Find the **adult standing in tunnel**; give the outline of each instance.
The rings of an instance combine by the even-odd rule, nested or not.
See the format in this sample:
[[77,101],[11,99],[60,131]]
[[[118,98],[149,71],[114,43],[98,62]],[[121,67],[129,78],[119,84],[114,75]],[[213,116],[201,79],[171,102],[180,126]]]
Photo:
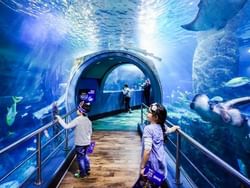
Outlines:
[[130,113],[132,112],[131,109],[130,105],[131,95],[131,91],[129,87],[128,88],[128,84],[124,84],[123,91],[122,89],[124,99],[125,107],[125,111]]
[[58,120],[58,121],[65,129],[74,128],[75,140],[75,145],[76,157],[79,168],[79,172],[75,173],[74,176],[81,179],[90,174],[90,163],[89,159],[87,155],[87,150],[90,145],[91,141],[92,129],[92,123],[87,116],[88,111],[89,113],[90,107],[90,103],[87,103],[83,101],[79,104],[77,112],[78,116],[69,123],[67,125],[65,122],[59,115],[55,115]]
[[149,79],[146,79],[143,85],[142,85],[144,97],[145,103],[148,107],[150,104],[150,97],[151,87],[151,83]]
[[[164,149],[164,138],[166,134],[174,132],[181,127],[177,126],[169,127],[165,125],[165,123],[167,116],[167,112],[164,106],[158,103],[154,103],[150,105],[148,111],[147,118],[150,124],[145,126],[143,132],[143,139],[142,157],[140,167],[140,177],[136,183],[132,188],[140,188],[147,182],[152,186],[150,187],[164,188],[168,187],[166,180],[167,176],[167,154]],[[150,182],[149,177],[150,175],[146,173],[146,169],[150,169],[154,172],[156,172],[161,175],[163,181],[159,183],[160,185],[153,184],[155,182]]]

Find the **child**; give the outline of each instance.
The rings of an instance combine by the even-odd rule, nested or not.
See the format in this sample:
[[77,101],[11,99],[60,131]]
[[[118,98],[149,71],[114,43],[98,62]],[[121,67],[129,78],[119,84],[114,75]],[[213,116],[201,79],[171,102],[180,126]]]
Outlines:
[[[168,187],[166,181],[165,182],[167,175],[167,168],[166,153],[164,149],[164,137],[165,133],[170,133],[175,131],[181,127],[177,126],[174,126],[170,128],[166,126],[165,128],[165,121],[167,117],[167,112],[165,108],[161,105],[157,103],[152,103],[154,104],[151,104],[148,111],[147,118],[150,123],[149,125],[145,126],[144,130],[143,131],[143,147],[142,158],[140,166],[140,172],[141,178],[145,177],[144,170],[145,172],[145,167],[148,167],[154,171],[159,173],[163,175],[164,176],[164,180],[161,186],[163,188]],[[136,183],[134,187],[141,187]],[[154,187],[159,187],[155,185],[154,185],[151,186]]]
[[75,140],[75,145],[76,157],[79,168],[79,172],[74,175],[77,178],[83,178],[88,175],[90,174],[90,164],[89,159],[86,152],[91,142],[92,128],[92,122],[88,119],[87,115],[87,111],[88,113],[90,109],[90,103],[86,103],[83,101],[79,104],[77,112],[78,116],[69,123],[67,125],[65,122],[59,115],[55,115],[58,120],[58,121],[65,129],[74,128]]

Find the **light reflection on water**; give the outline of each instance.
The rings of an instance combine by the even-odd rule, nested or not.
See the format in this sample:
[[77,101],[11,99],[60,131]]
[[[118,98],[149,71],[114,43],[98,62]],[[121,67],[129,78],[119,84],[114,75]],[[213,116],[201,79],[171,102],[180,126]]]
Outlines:
[[[15,1],[1,0],[5,5],[14,10],[19,12],[23,12],[34,17],[45,25],[47,29],[51,29],[57,32],[58,36],[65,37],[72,46],[77,47],[87,46],[96,48],[101,47],[112,47],[112,48],[123,45],[132,45],[136,46],[138,42],[143,45],[143,42],[151,38],[161,38],[165,37],[175,43],[185,40],[184,39],[191,35],[179,26],[186,23],[193,19],[197,11],[197,0],[190,2],[189,0],[179,1],[170,0],[170,1],[161,0],[139,1],[135,0],[125,1],[118,1],[112,0],[115,2],[94,0],[80,1],[59,1],[53,0],[48,2],[44,0],[38,1],[33,1],[29,0],[17,2]],[[140,46],[146,49],[147,46]]]

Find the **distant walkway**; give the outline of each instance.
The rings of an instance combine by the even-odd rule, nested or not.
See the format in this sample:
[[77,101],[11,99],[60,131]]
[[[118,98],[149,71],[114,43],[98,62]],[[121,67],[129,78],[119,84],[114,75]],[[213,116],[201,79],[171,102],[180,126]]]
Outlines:
[[138,110],[133,110],[132,113],[128,113],[126,112],[104,118],[103,118],[93,121],[93,127],[94,131],[137,131],[137,122],[138,124],[141,120],[141,111],[140,109]]
[[90,155],[91,165],[91,173],[88,177],[83,180],[79,180],[74,178],[73,176],[77,169],[77,165],[75,161],[71,166],[69,170],[63,180],[59,188],[74,188],[78,187],[87,188],[119,188],[131,188],[138,176],[141,151],[141,144],[140,137],[137,132],[132,132],[114,131],[110,132],[104,131],[98,132],[93,132],[93,138],[96,142],[94,153]]

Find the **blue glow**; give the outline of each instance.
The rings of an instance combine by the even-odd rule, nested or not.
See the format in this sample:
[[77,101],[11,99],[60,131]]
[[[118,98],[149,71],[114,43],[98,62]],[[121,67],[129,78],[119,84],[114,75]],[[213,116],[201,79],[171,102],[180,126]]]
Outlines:
[[[221,98],[227,101],[241,97],[250,96],[250,85],[242,79],[235,79],[244,77],[246,81],[250,76],[250,1],[240,0],[140,0],[84,0],[80,1],[72,0],[0,0],[0,90],[0,144],[1,148],[52,120],[50,112],[55,101],[61,111],[65,113],[65,93],[70,79],[88,55],[104,50],[127,50],[153,63],[156,68],[155,72],[159,77],[163,93],[163,103],[167,106],[169,119],[175,123],[181,125],[182,129],[221,157],[240,170],[235,164],[240,161],[241,166],[245,165],[250,172],[249,154],[250,150],[250,141],[249,130],[243,131],[243,127],[235,127],[224,124],[216,125],[211,122],[206,122],[194,111],[189,107],[195,94],[206,94],[210,98]],[[137,89],[146,76],[131,65],[125,68],[117,67],[107,78],[104,90],[118,90],[125,82]],[[12,166],[16,166],[13,158],[5,167],[5,163],[0,163],[0,176]],[[241,114],[249,118],[250,112],[249,103],[239,107]],[[27,143],[27,152],[33,150],[34,143]],[[101,78],[93,73],[96,85],[98,85]],[[213,180],[215,175],[209,169],[205,169]],[[230,180],[226,186],[237,186],[234,181]],[[13,98],[23,98],[20,102],[13,103]],[[43,140],[50,136],[51,132],[43,134]],[[184,151],[193,152],[193,148],[183,148]],[[196,161],[204,161],[195,156],[191,157]],[[18,157],[19,161],[27,153],[23,153]],[[9,183],[15,185],[22,180],[18,180]],[[4,160],[5,156],[0,156],[0,161]],[[227,178],[221,173],[223,181]],[[219,188],[221,182],[216,179]],[[199,187],[203,187],[202,183],[198,182]],[[230,85],[232,80],[237,82]]]

